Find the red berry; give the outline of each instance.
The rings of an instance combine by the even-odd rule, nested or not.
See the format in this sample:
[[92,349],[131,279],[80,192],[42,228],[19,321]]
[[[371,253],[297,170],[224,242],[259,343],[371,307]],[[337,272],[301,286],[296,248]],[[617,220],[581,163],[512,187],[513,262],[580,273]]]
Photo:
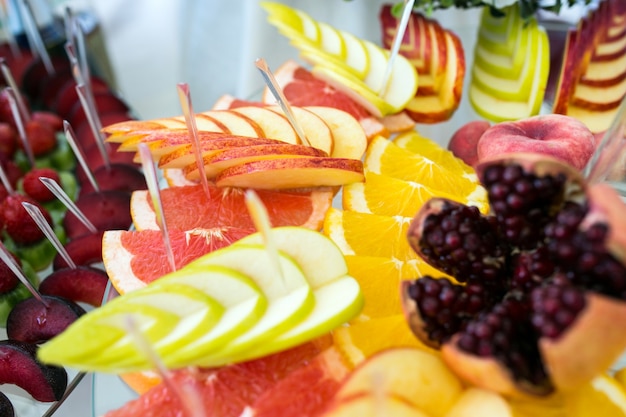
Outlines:
[[32,120],[37,121],[49,126],[56,132],[63,130],[63,119],[56,114],[51,112],[43,111],[34,111],[31,116]]
[[28,202],[38,207],[50,225],[52,225],[51,217],[47,210],[34,200],[27,196],[13,193],[6,198],[0,206],[0,219],[10,237],[18,244],[32,244],[44,238],[44,234],[21,204],[23,202]]
[[4,153],[8,158],[12,158],[16,151],[18,146],[18,141],[17,132],[15,128],[10,124],[5,122],[0,122],[0,152]]
[[25,175],[23,179],[22,186],[25,193],[34,199],[41,203],[51,201],[55,199],[54,195],[39,179],[39,177],[46,177],[53,180],[60,185],[60,181],[59,174],[54,169],[48,168],[34,168]]
[[[19,280],[8,266],[4,262],[0,262],[0,294],[5,294],[9,292],[15,288],[18,284]],[[21,266],[21,261],[14,255],[12,255],[13,259]]]
[[54,129],[48,125],[36,120],[31,120],[25,125],[26,136],[31,147],[34,156],[40,156],[50,152],[56,147],[57,143],[56,135]]

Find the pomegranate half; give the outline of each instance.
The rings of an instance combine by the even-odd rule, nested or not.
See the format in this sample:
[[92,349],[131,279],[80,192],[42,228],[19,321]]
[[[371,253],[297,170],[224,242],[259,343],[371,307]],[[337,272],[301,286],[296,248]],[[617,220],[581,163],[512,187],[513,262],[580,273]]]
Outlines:
[[626,206],[613,189],[605,185],[588,185],[577,170],[555,159],[533,154],[513,154],[484,161],[477,168],[477,175],[489,195],[490,213],[483,215],[474,207],[443,199],[433,199],[423,206],[410,225],[408,239],[413,249],[430,264],[454,278],[425,277],[404,283],[401,290],[404,308],[410,327],[418,338],[431,346],[441,348],[443,357],[454,371],[470,383],[509,395],[547,395],[558,390],[575,389],[612,365],[626,348],[626,240]]

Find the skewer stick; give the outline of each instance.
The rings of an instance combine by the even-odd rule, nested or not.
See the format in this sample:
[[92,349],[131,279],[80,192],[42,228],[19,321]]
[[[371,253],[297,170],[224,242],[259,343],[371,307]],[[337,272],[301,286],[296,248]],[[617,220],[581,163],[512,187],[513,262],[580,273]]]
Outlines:
[[141,160],[143,171],[146,178],[148,189],[153,205],[156,217],[156,221],[161,231],[168,261],[172,271],[176,271],[176,267],[170,238],[164,213],[156,169],[149,148],[145,143],[141,143],[138,150]]
[[179,98],[191,140],[195,158],[197,168],[200,175],[200,179],[204,190],[207,196],[210,194],[208,180],[205,173],[204,164],[197,126],[195,119],[189,87],[187,83],[178,83],[177,88]]
[[59,185],[58,183],[50,178],[44,177],[39,177],[39,179],[44,185],[49,190],[54,194],[56,198],[60,200],[67,209],[78,218],[78,219],[90,232],[95,234],[99,231],[78,207]]
[[262,237],[266,251],[283,285],[286,285],[283,271],[280,263],[280,259],[277,247],[272,236],[270,220],[266,209],[256,192],[250,189],[245,192],[245,203],[254,223],[255,227]]
[[17,102],[15,91],[10,87],[5,88],[9,103],[16,125],[19,137],[22,143],[24,149],[28,158],[31,167],[35,167],[35,159],[32,148],[29,142],[26,134],[25,125],[20,112]]
[[15,98],[23,120],[26,124],[30,119],[30,115],[23,96],[20,91],[19,87],[13,75],[4,58],[0,58],[0,65],[3,76],[5,80],[8,85],[12,89],[15,94]]
[[64,131],[66,139],[79,163],[86,175],[90,183],[96,192],[100,192],[100,188],[89,165],[86,160],[84,155],[79,146],[74,132],[72,126],[68,122],[64,120],[63,123]]
[[263,58],[258,58],[254,63],[261,73],[268,87],[273,94],[279,105],[295,131],[302,143],[307,146],[311,146],[295,116],[291,107],[282,90],[266,62]]
[[0,180],[2,183],[8,194],[13,194],[15,191],[2,164],[0,164]]
[[21,204],[35,222],[40,229],[59,254],[66,262],[70,268],[75,269],[77,267],[54,232],[54,231],[47,221],[39,208],[34,204],[27,202],[22,202]]
[[22,18],[24,22],[25,32],[29,41],[30,46],[34,49],[44,65],[48,75],[55,75],[55,70],[38,28],[36,20],[35,21],[33,10],[29,0],[21,0],[21,4]]
[[387,64],[380,89],[378,93],[379,96],[383,96],[387,91],[394,63],[399,51],[408,23],[414,4],[414,0],[405,0],[404,3],[402,15],[395,34],[389,56]]
[[0,240],[0,259],[7,265],[20,281],[21,283],[25,285],[31,294],[47,308],[49,307],[49,303],[43,298],[37,289],[33,286],[24,273],[4,244]]
[[185,411],[184,415],[191,417],[207,417],[206,415],[201,397],[199,393],[191,390],[189,386],[176,383],[171,376],[171,374],[164,364],[158,354],[150,344],[150,342],[140,330],[138,325],[132,315],[126,315],[126,326],[128,333],[132,338],[139,351],[146,357],[167,387],[179,399],[181,404]]
[[86,116],[97,146],[102,157],[107,171],[110,167],[110,159],[105,144],[105,140],[101,131],[102,130],[102,126],[92,99],[89,98],[88,91],[85,84],[77,84],[76,90],[84,112]]

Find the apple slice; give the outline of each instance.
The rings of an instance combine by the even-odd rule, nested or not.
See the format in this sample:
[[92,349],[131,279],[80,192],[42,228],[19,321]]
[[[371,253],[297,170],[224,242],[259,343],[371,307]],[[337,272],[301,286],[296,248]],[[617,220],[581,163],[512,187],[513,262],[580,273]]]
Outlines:
[[[263,145],[283,144],[284,143],[274,139],[260,138],[251,138],[239,136],[226,136],[221,138],[203,141],[201,141],[201,151],[203,157],[207,157],[216,153],[227,149]],[[193,148],[189,142],[175,147],[171,151],[162,154],[158,160],[158,164],[161,169],[182,168],[195,162],[195,156]]]
[[365,395],[374,397],[378,395],[395,396],[423,411],[430,416],[445,416],[447,412],[460,397],[464,389],[462,382],[447,366],[439,356],[432,353],[413,348],[392,348],[375,354],[359,364],[343,382],[335,397],[335,401],[341,401],[359,395]]
[[405,111],[412,119],[419,123],[436,123],[447,120],[452,116],[460,104],[462,95],[465,72],[466,67],[463,48],[460,39],[455,35],[449,32],[445,32],[446,52],[446,68],[440,89],[436,94],[424,95],[416,95],[406,106]]
[[[355,317],[362,310],[363,297],[358,284],[354,278],[348,275],[348,267],[342,252],[333,241],[321,233],[308,229],[290,226],[271,228],[271,237],[277,249],[289,255],[300,267],[314,292],[315,306],[307,318],[293,328],[247,353],[253,357],[257,357],[311,340],[324,334]],[[258,233],[246,236],[232,245],[235,246],[253,244],[263,244],[263,237]]]
[[329,127],[332,133],[334,145],[330,156],[340,158],[361,159],[366,149],[368,141],[364,130],[360,123],[352,116],[346,112],[332,107],[316,106],[308,106],[303,108],[313,113],[320,117]]
[[283,115],[264,107],[256,106],[234,107],[232,111],[240,113],[256,122],[263,131],[264,135],[263,137],[280,140],[280,141],[292,144],[299,144],[300,141],[295,130],[287,118]]
[[[317,115],[302,108],[291,106],[295,118],[311,146],[323,151],[328,155],[332,155],[334,144],[334,140],[332,131],[322,118]],[[283,116],[283,110],[278,106],[270,106],[267,108]]]
[[345,44],[345,48],[346,52],[344,61],[347,66],[353,70],[357,76],[364,77],[369,70],[369,57],[363,41],[351,33],[345,31],[339,30],[339,33]]
[[[172,348],[170,335],[179,334],[185,342],[188,332],[198,336],[212,327],[223,313],[223,308],[210,295],[177,287],[176,292],[155,292],[147,287],[110,301],[102,307],[82,316],[62,333],[43,346],[38,353],[41,360],[51,364],[62,364],[84,370],[108,370],[112,364],[124,370],[148,369],[151,365],[129,335],[128,328],[130,316],[146,338],[158,350],[160,341],[169,341],[163,347]],[[132,362],[139,363],[143,361],[143,366],[136,366]],[[186,328],[186,332],[179,331]]]
[[231,358],[246,356],[245,351],[264,343],[292,328],[306,318],[314,307],[315,299],[311,287],[298,264],[292,258],[279,251],[279,259],[280,271],[276,271],[276,267],[270,255],[264,245],[238,245],[228,247],[208,254],[191,262],[188,266],[190,270],[201,269],[209,265],[218,265],[233,269],[252,278],[261,289],[268,300],[267,310],[257,323],[240,336],[213,352],[195,352],[195,359],[187,358],[188,362],[201,366],[218,366],[233,362]]
[[360,160],[337,158],[312,157],[314,158],[290,158],[267,160],[246,163],[226,169],[215,178],[216,185],[222,187],[231,187],[269,189],[282,189],[325,186],[338,186],[363,181],[363,165]]
[[[520,74],[521,78],[514,82],[505,77],[501,77],[497,74],[489,74],[476,65],[469,87],[469,99],[474,110],[483,117],[489,120],[497,122],[526,118],[539,113],[543,100],[549,73],[549,44],[547,35],[544,29],[532,21],[528,23],[519,22],[519,31],[524,32],[529,36],[526,51],[515,50],[513,54],[524,53],[526,57],[526,66]],[[517,6],[507,7],[507,13],[520,13]],[[514,31],[508,35],[517,36]],[[482,13],[490,13],[486,8]],[[512,57],[511,62],[516,60]]]
[[[266,137],[265,133],[258,123],[241,113],[238,113],[231,110],[218,110],[214,111],[207,111],[205,114],[216,120],[224,125],[228,132],[234,135],[252,137]],[[195,120],[199,119],[198,114]]]
[[418,408],[398,397],[394,395],[382,395],[378,396],[364,395],[358,395],[353,397],[340,400],[332,403],[328,408],[320,417],[352,417],[356,416],[363,417],[376,417],[383,416],[406,417],[430,417]]
[[540,33],[538,29],[537,21],[531,20],[528,24],[521,28],[515,36],[526,39],[509,59],[512,63],[511,70],[516,63],[513,61],[521,60],[524,64],[517,79],[511,79],[508,75],[508,71],[492,73],[489,68],[483,68],[479,62],[475,62],[472,68],[472,83],[475,83],[480,89],[493,96],[503,100],[518,101],[528,101],[534,77],[534,72],[536,68],[535,60],[538,55],[538,50],[540,47]]
[[[283,143],[276,144],[267,144],[252,146],[248,146],[222,150],[203,157],[204,169],[204,175],[211,180],[224,170],[233,167],[250,162],[272,160],[284,158],[295,158],[324,157],[328,155],[325,152],[313,147]],[[187,179],[194,181],[200,178],[197,165],[195,161],[183,167],[183,173]]]
[[346,47],[344,39],[340,34],[338,30],[331,26],[323,22],[317,22],[320,33],[320,48],[327,53],[340,59],[344,59],[346,55]]
[[320,29],[314,20],[307,14],[299,10],[296,10],[279,3],[269,2],[264,2],[260,4],[269,14],[268,21],[274,25],[286,36],[291,38],[301,36],[314,43],[319,43],[321,38]]

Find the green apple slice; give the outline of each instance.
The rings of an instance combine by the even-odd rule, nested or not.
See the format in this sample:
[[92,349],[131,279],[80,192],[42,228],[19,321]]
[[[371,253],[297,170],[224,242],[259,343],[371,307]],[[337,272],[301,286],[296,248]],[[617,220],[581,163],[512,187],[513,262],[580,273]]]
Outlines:
[[113,300],[102,307],[82,316],[62,333],[42,346],[38,353],[42,361],[87,371],[114,371],[123,372],[151,368],[152,364],[129,333],[129,325],[131,319],[143,336],[156,350],[172,348],[174,341],[170,338],[170,334],[185,335],[178,329],[186,328],[196,335],[206,331],[212,327],[223,313],[223,307],[207,294],[179,288],[174,292],[165,293],[152,290],[149,286]]
[[382,84],[388,61],[387,56],[382,48],[369,41],[363,41],[370,62],[369,69],[364,79],[364,81],[372,91],[377,92],[381,91]]
[[480,43],[488,50],[494,53],[505,55],[509,55],[513,54],[517,46],[517,41],[519,29],[523,27],[524,23],[521,18],[519,8],[516,4],[503,9],[506,14],[505,18],[500,18],[492,16],[488,8],[484,8],[481,18],[481,24],[478,33],[478,43]]
[[536,67],[536,60],[541,41],[541,33],[536,21],[531,21],[526,28],[521,31],[521,36],[527,38],[527,48],[517,50],[515,55],[523,55],[523,68],[517,79],[513,79],[501,77],[499,73],[491,73],[483,69],[479,63],[475,63],[472,70],[472,82],[477,84],[482,90],[490,94],[498,97],[504,100],[521,101],[528,101],[534,79],[534,74]]
[[343,60],[346,55],[346,46],[343,38],[340,34],[337,29],[323,22],[317,22],[321,36],[320,41],[320,48],[327,53]]
[[301,39],[292,39],[291,44],[298,49],[303,60],[304,60],[313,66],[318,65],[332,65],[340,68],[352,74],[359,79],[363,78],[364,74],[349,65],[347,61],[328,53],[309,41]]
[[[527,63],[527,50],[529,47],[529,38],[526,32],[528,28],[526,28],[523,21],[519,21],[519,25],[514,32],[511,32],[511,36],[514,36],[516,40],[516,45],[510,53],[504,54],[494,52],[479,39],[474,50],[474,66],[478,66],[486,71],[503,78],[518,79],[523,69]],[[537,21],[531,21],[530,25],[537,25]]]
[[[314,291],[315,307],[306,319],[288,331],[245,353],[247,359],[264,355],[291,347],[327,333],[358,315],[362,309],[364,300],[358,282],[348,274],[348,268],[343,254],[337,245],[328,237],[316,231],[292,226],[276,227],[271,230],[272,239],[277,248],[292,257],[302,270]],[[262,243],[263,239],[259,232],[245,237],[233,245]]]
[[197,366],[220,366],[231,362],[233,357],[255,345],[263,343],[292,328],[304,319],[313,309],[315,302],[313,292],[301,269],[293,259],[280,251],[278,256],[281,272],[276,271],[276,267],[267,249],[262,245],[245,245],[241,244],[213,252],[189,263],[186,267],[195,268],[200,268],[211,265],[219,265],[234,269],[250,277],[261,288],[268,300],[267,310],[258,322],[244,333],[212,353],[198,353],[197,357],[190,359]]
[[364,78],[369,70],[369,58],[363,41],[349,32],[339,30],[339,33],[344,41],[346,49],[345,61],[346,65],[354,71],[359,78]]
[[[327,62],[322,64],[316,65],[311,69],[313,75],[323,80],[335,88],[343,92],[368,110],[374,116],[381,117],[394,112],[393,106],[380,97],[360,79],[353,74],[341,67],[330,62]],[[308,54],[302,53],[303,57]]]
[[303,37],[316,44],[320,42],[320,32],[319,28],[313,19],[307,14],[301,11],[293,9],[283,4],[271,2],[262,2],[261,5],[269,14],[268,21],[279,29],[282,34],[289,38],[294,38]]
[[[311,286],[316,288],[343,276],[348,274],[348,266],[340,249],[333,241],[323,234],[313,230],[295,226],[283,226],[271,228],[271,236],[277,248],[292,258],[299,266]],[[259,245],[265,243],[260,233],[255,233],[242,238],[231,246],[236,247],[240,245]]]
[[291,329],[275,338],[258,345],[254,349],[245,352],[245,356],[238,360],[247,360],[260,357],[296,346],[305,342],[321,336],[348,322],[361,312],[364,304],[364,298],[358,283],[352,276],[344,276],[313,290],[316,302],[312,312],[301,322]]
[[514,101],[503,99],[497,95],[493,95],[482,89],[475,83],[470,83],[468,95],[472,106],[477,113],[483,117],[495,122],[511,120],[516,120],[538,114],[542,104],[548,77],[549,67],[549,46],[547,34],[544,29],[539,27],[539,46],[537,50],[537,56],[534,61],[535,63],[534,76],[528,101]]

